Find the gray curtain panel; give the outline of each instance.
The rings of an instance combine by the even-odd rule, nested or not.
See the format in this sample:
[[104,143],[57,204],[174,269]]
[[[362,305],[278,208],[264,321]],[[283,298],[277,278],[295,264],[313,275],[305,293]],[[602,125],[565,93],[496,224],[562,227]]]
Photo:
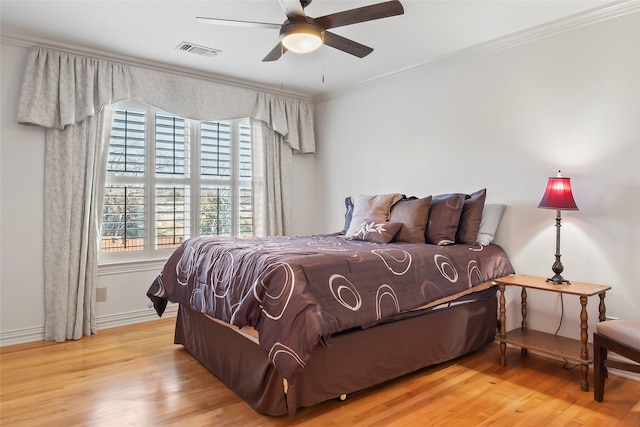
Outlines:
[[289,220],[291,201],[290,193],[291,183],[292,155],[293,151],[291,147],[283,141],[283,136],[269,128],[266,123],[258,120],[252,120],[252,151],[253,161],[252,165],[253,187],[255,230],[255,234],[259,236],[279,236],[288,234]]

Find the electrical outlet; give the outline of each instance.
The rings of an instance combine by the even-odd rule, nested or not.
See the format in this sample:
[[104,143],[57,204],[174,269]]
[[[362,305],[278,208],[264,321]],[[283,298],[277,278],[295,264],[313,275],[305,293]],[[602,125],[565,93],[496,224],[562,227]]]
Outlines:
[[98,287],[100,288],[96,288],[96,302],[103,302],[107,301],[107,288],[105,287]]

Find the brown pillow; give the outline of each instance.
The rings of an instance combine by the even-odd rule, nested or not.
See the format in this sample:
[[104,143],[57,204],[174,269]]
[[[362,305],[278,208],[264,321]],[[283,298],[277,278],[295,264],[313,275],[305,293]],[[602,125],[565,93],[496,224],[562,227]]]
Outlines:
[[396,234],[403,226],[401,223],[389,222],[377,222],[366,218],[360,225],[352,238],[354,240],[364,240],[376,243],[381,243],[386,244],[390,242]]
[[456,235],[456,242],[459,243],[472,245],[476,244],[486,197],[486,189],[483,189],[466,196],[463,207]]
[[351,198],[354,206],[351,223],[346,233],[346,237],[351,238],[365,219],[371,219],[377,222],[384,222],[388,220],[390,214],[391,206],[401,199],[402,195],[397,193],[371,196],[361,194]]
[[455,243],[456,233],[462,211],[465,198],[465,194],[455,193],[453,194],[446,194],[434,196],[433,195],[429,211],[429,219],[427,224],[426,239],[426,243],[440,245],[446,245]]
[[420,199],[404,199],[399,201],[392,207],[389,221],[402,223],[403,225],[399,232],[395,236],[392,241],[414,243],[425,243],[425,232],[429,213],[429,209],[432,197],[430,196]]

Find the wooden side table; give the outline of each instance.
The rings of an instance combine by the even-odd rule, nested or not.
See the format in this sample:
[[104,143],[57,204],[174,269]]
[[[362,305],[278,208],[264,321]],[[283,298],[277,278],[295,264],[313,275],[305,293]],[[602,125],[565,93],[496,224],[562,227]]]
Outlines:
[[[582,377],[581,386],[581,391],[589,391],[588,376],[589,364],[593,362],[593,358],[590,354],[588,340],[588,317],[586,308],[588,297],[598,295],[600,300],[599,305],[599,321],[606,320],[605,293],[612,288],[608,286],[576,282],[557,285],[547,281],[542,277],[523,275],[513,275],[495,279],[499,289],[499,311],[500,329],[499,334],[496,338],[500,345],[500,364],[506,367],[506,344],[511,344],[521,348],[522,355],[526,355],[528,349],[558,357],[580,364]],[[551,292],[578,295],[581,303],[580,324],[580,340],[563,337],[557,335],[529,329],[527,323],[527,288]],[[521,295],[521,302],[522,322],[521,327],[506,332],[506,302],[504,293],[506,286],[518,286],[522,288]]]

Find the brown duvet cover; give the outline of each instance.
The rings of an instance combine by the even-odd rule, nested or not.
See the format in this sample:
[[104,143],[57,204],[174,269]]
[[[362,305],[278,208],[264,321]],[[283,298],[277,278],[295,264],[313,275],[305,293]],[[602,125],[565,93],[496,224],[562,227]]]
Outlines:
[[188,240],[176,249],[147,293],[160,316],[169,301],[183,304],[195,311],[204,313],[239,327],[251,326],[258,330],[262,349],[284,378],[293,381],[308,361],[312,349],[338,332],[377,323],[451,295],[460,293],[492,279],[513,273],[513,268],[502,248],[496,245],[482,246],[459,245],[443,246],[404,243],[382,244],[349,240],[335,234],[303,237],[236,238],[228,237],[201,237]]

